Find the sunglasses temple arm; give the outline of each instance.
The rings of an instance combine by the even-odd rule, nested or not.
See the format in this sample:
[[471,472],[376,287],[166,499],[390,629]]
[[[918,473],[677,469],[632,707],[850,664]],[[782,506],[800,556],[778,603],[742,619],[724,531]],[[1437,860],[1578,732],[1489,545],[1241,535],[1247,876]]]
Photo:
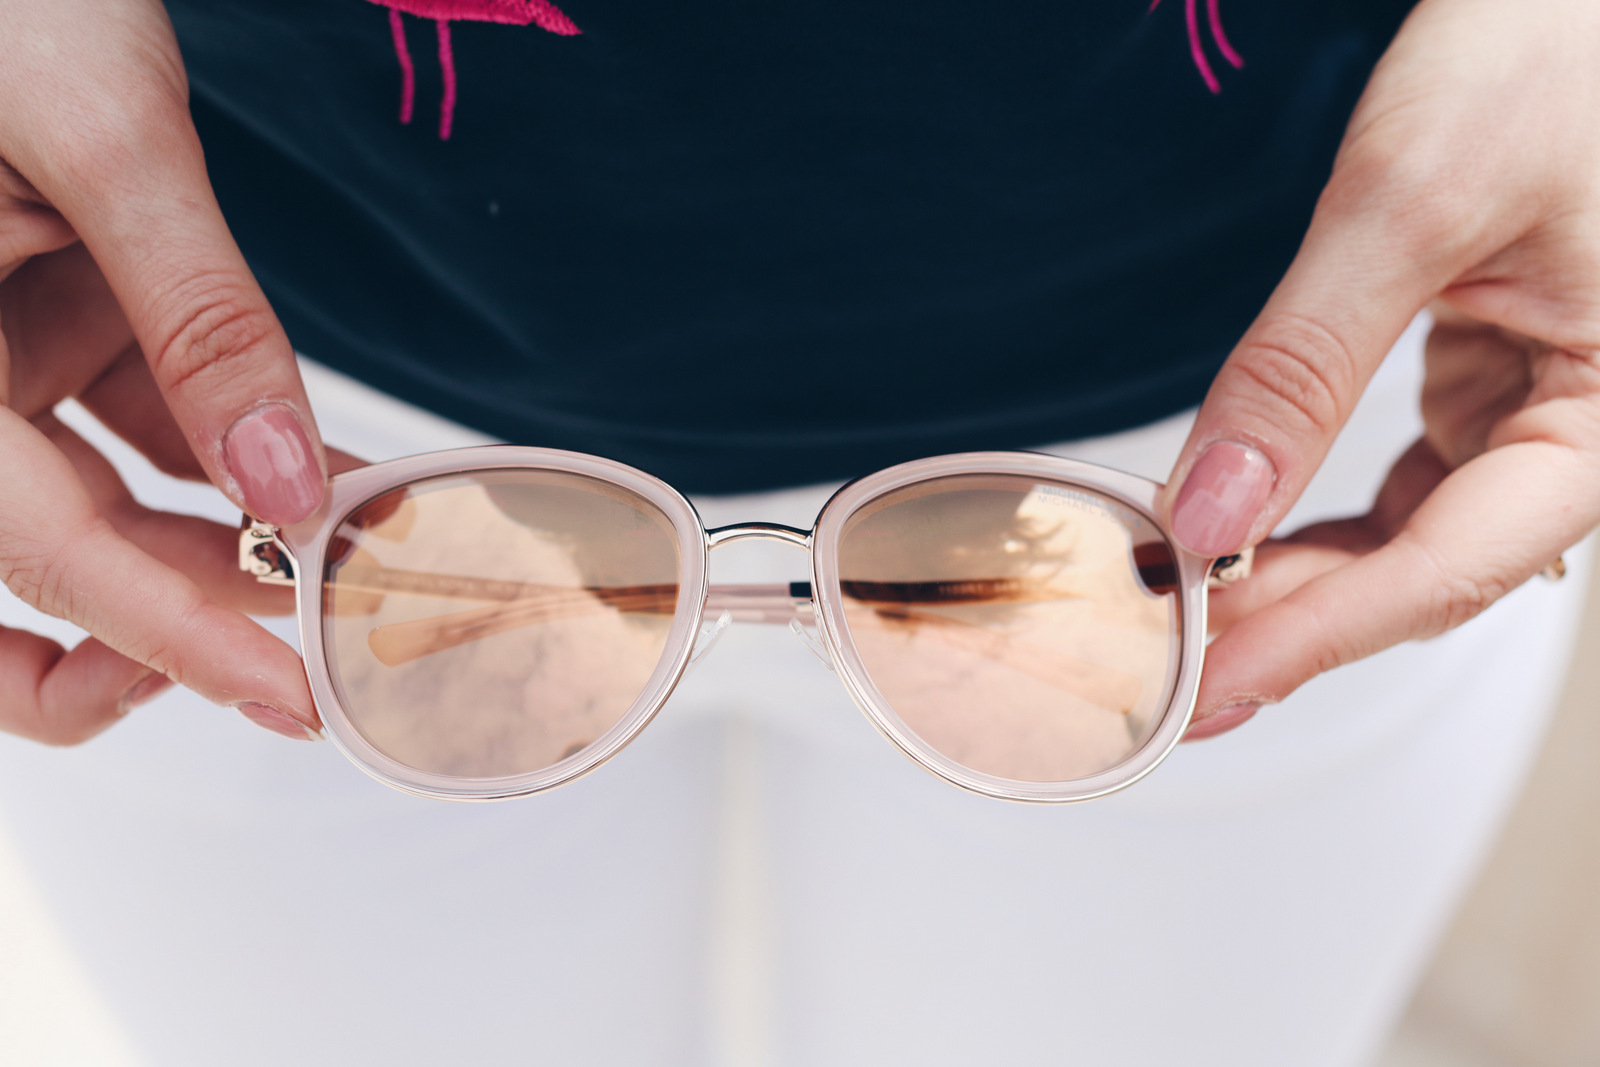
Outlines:
[[[522,627],[610,611],[669,615],[677,606],[676,586],[593,588],[538,587],[519,583],[496,583],[465,577],[367,567],[349,569],[337,588],[357,595],[407,593],[444,597],[489,599],[512,590],[526,594],[483,607],[375,627],[368,642],[381,660],[392,665]],[[815,621],[810,582],[763,585],[720,585],[709,588],[703,616],[717,618],[725,612],[736,622],[785,625],[795,621],[807,626]],[[1028,591],[1012,578],[951,582],[848,583],[847,592],[892,606],[1031,600]]]
[[726,610],[734,622],[781,625],[797,620],[804,624],[813,621],[813,608],[809,582],[797,582],[781,585],[720,585],[709,588],[704,615],[715,618]]
[[[379,659],[390,667],[491,636],[566,618],[614,612],[669,615],[676,609],[677,587],[640,587],[638,592],[626,589],[552,589],[548,592],[464,611],[375,627],[368,636],[369,647]],[[796,595],[805,583],[784,585],[720,586],[710,589],[703,616],[717,618],[726,612],[732,621],[785,625],[793,619],[806,623],[812,620],[810,595]],[[448,583],[450,576],[430,576],[441,583]],[[471,587],[472,579],[461,579],[463,587]]]
[[[376,627],[369,636],[369,644],[378,658],[392,666],[501,633],[564,618],[613,611],[667,615],[676,608],[676,588],[667,586],[608,589],[569,589],[523,585],[530,595],[462,612]],[[716,585],[708,591],[704,614],[715,618],[726,612],[733,621],[778,625],[815,623],[814,609],[808,581],[777,585]],[[892,601],[907,607],[914,603],[1031,599],[1006,580],[958,583],[904,583],[905,590],[887,590]],[[265,583],[291,585],[295,582],[287,557],[275,541],[276,528],[248,521],[241,533],[240,566]],[[460,576],[391,572],[410,580],[394,584],[381,578],[373,593],[425,592],[403,587],[421,578],[428,594],[471,599],[504,594],[505,584]],[[1222,588],[1249,576],[1254,550],[1214,560],[1209,569],[1207,588]],[[1019,660],[1015,653],[1000,655],[997,649],[986,657]],[[1096,704],[1124,704],[1122,700],[1100,698]],[[381,575],[391,574],[384,568],[372,568]]]
[[[362,595],[418,594],[439,597],[494,599],[514,590],[526,594],[477,608],[431,617],[377,626],[369,634],[368,645],[381,662],[393,666],[502,633],[561,619],[610,612],[670,615],[677,606],[676,586],[648,586],[584,589],[492,582],[468,577],[392,570],[380,567],[346,568],[351,580],[341,581],[336,587],[359,600]],[[712,586],[702,615],[715,618],[727,612],[732,621],[782,625],[797,622],[804,626],[815,622],[810,583]],[[890,599],[898,604],[1019,600],[1014,580],[1001,580],[955,583],[880,583],[905,587]]]

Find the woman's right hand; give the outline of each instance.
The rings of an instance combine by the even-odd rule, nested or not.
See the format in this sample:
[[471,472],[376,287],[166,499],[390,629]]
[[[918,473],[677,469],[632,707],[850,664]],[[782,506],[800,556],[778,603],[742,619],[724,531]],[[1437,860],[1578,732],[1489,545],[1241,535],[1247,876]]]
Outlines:
[[1168,499],[1175,538],[1199,555],[1222,556],[1259,543],[1284,517],[1317,470],[1390,347],[1424,306],[1437,307],[1421,401],[1425,436],[1398,461],[1368,514],[1314,526],[1262,547],[1254,576],[1213,600],[1222,630],[1210,646],[1189,739],[1210,737],[1235,727],[1321,673],[1405,641],[1428,638],[1460,625],[1542,570],[1600,525],[1600,90],[1600,7],[1591,0],[1420,0],[1370,78],[1296,260],[1216,377],[1173,474]]
[[0,496],[0,578],[27,604],[80,626],[91,635],[70,651],[33,633],[0,627],[0,729],[57,745],[84,741],[172,681],[291,737],[320,728],[300,660],[292,649],[241,613],[288,609],[286,592],[258,586],[237,571],[237,531],[194,518],[151,511],[135,503],[108,462],[51,414],[57,402],[72,396],[169,474],[211,481],[248,513],[275,524],[293,523],[314,511],[321,499],[326,463],[289,342],[235,245],[214,199],[187,104],[187,82],[170,23],[159,0],[9,0],[0,72]]

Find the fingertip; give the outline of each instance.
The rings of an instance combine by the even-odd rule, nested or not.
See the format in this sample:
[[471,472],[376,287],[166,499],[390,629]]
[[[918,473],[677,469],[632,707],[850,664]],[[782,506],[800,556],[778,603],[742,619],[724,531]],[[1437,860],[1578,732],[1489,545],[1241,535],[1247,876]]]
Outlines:
[[257,519],[279,526],[293,525],[315,512],[322,499],[325,479],[317,453],[297,413],[285,403],[268,403],[251,410],[234,423],[223,438],[223,460],[246,509]]
[[[263,710],[294,721],[302,734],[315,735],[322,727],[309,686],[304,662],[291,645],[236,611],[209,602],[188,621],[188,632],[195,635],[187,670],[180,678],[181,682],[218,706],[233,708],[260,722],[244,708]],[[229,649],[224,658],[206,653],[221,646]],[[291,730],[287,736],[301,736]]]
[[253,701],[246,701],[234,705],[239,712],[253,723],[277,734],[297,740],[322,741],[322,735],[311,726],[286,712],[266,704]]
[[1277,472],[1267,455],[1249,445],[1230,440],[1218,440],[1207,446],[1190,470],[1173,504],[1171,530],[1181,547],[1208,559],[1231,554],[1244,548],[1277,483]]
[[1193,742],[1212,738],[1231,731],[1254,717],[1260,709],[1260,705],[1251,703],[1238,703],[1223,708],[1203,717],[1192,720],[1182,739],[1183,742]]

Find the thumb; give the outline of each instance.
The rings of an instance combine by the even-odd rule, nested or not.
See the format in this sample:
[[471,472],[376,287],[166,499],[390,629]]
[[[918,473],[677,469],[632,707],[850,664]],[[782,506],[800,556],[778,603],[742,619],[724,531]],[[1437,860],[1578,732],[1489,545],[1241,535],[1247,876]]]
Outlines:
[[60,96],[35,97],[5,125],[6,155],[78,232],[118,300],[170,409],[207,474],[235,503],[262,520],[288,525],[313,513],[321,499],[326,465],[290,343],[231,236],[209,184],[199,140],[190,117],[180,61],[164,15],[145,19],[103,19],[101,27],[62,44],[84,54],[75,57],[93,65],[94,74]]
[[1336,174],[1295,260],[1261,313],[1217,374],[1169,480],[1165,501],[1173,535],[1186,549],[1208,558],[1232,554],[1265,538],[1290,509],[1322,462],[1379,364],[1416,314],[1447,284],[1454,270],[1449,240],[1434,244],[1420,238],[1417,222],[1382,206],[1382,196],[1352,196]]

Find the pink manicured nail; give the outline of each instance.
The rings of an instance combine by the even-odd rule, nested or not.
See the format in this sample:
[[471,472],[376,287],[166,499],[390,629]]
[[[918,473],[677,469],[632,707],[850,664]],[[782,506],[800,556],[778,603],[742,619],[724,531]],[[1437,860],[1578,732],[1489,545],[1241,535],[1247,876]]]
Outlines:
[[244,416],[229,430],[224,440],[224,458],[254,518],[278,525],[290,525],[309,516],[322,500],[323,478],[307,436],[294,412],[280,404],[265,405]]
[[1217,557],[1240,551],[1275,485],[1276,473],[1269,459],[1256,449],[1235,442],[1223,441],[1209,445],[1192,468],[1178,496],[1173,512],[1172,532],[1183,547],[1201,556]]
[[321,735],[296,719],[277,709],[264,704],[253,702],[245,702],[234,706],[247,718],[258,725],[287,737],[299,740],[321,740]]
[[1184,736],[1183,741],[1199,741],[1221,734],[1247,721],[1259,711],[1260,706],[1256,704],[1242,703],[1229,706],[1191,724]]
[[118,712],[125,715],[134,708],[151,700],[172,686],[172,680],[159,673],[150,673],[132,686],[124,693],[118,704]]

